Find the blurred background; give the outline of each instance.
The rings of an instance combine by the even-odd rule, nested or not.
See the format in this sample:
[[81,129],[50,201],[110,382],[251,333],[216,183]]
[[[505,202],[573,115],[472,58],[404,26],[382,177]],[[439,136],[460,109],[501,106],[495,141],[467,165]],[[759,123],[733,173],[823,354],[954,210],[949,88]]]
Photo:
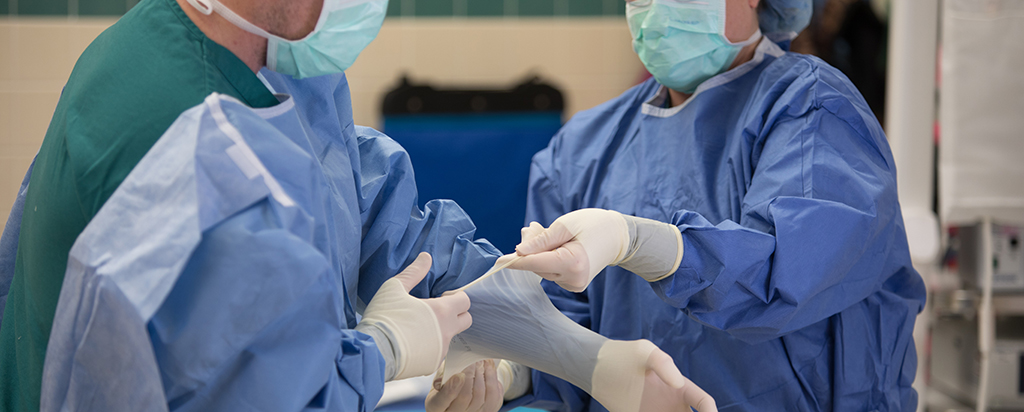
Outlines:
[[[558,89],[564,98],[563,121],[579,111],[611,99],[648,76],[633,51],[624,18],[624,0],[391,0],[387,19],[378,37],[347,72],[351,88],[355,123],[383,129],[383,96],[400,85],[403,75],[416,84],[428,84],[436,88],[507,89],[533,77]],[[134,0],[0,0],[0,203],[0,226],[4,223],[18,186],[44,135],[61,90],[80,53],[99,34],[138,1]],[[881,120],[884,103],[886,8],[885,1],[839,0],[815,0],[815,21],[794,43],[793,50],[818,55],[844,71],[863,92]]]
[[[886,130],[899,170],[899,190],[914,264],[929,286],[929,305],[917,321],[919,411],[1024,410],[1024,249],[1021,245],[1024,208],[1024,0],[815,0],[812,24],[791,42],[791,50],[818,56],[846,74],[858,88]],[[454,198],[475,218],[481,235],[506,252],[515,244],[522,223],[528,161],[573,114],[613,98],[649,76],[632,50],[622,0],[391,0],[381,33],[348,71],[355,123],[382,129],[409,149],[420,186],[421,199]],[[40,145],[63,86],[79,55],[97,35],[133,6],[137,0],[0,0],[0,225],[4,224],[23,176]],[[417,402],[400,402],[405,393],[422,393],[430,381],[420,381],[392,390],[393,410],[413,410]]]

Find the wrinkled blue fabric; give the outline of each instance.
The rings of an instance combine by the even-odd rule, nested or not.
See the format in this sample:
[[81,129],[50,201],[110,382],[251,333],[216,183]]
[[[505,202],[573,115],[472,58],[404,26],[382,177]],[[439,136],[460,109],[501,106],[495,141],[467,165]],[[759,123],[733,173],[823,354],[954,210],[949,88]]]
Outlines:
[[763,33],[770,35],[781,33],[799,33],[809,25],[813,13],[812,0],[764,0],[763,5],[759,10],[758,15],[759,25]]
[[25,200],[30,179],[35,160],[33,159],[20,186],[0,239],[0,325],[2,321],[6,303],[14,275],[18,243]]
[[[894,162],[883,131],[859,93],[845,76],[815,57],[782,52],[773,42],[761,41],[751,61],[705,82],[684,105],[666,108],[664,90],[652,79],[597,107],[577,114],[533,160],[526,220],[548,225],[565,212],[588,207],[606,208],[679,226],[684,243],[684,255],[677,273],[653,284],[616,266],[605,269],[582,294],[572,294],[547,281],[544,288],[559,309],[579,323],[612,339],[649,339],[673,357],[681,371],[715,398],[720,411],[914,411],[918,396],[911,386],[917,365],[912,333],[916,315],[924,305],[925,291],[920,275],[912,268],[897,195]],[[507,406],[527,405],[562,411],[605,411],[580,390],[554,377],[533,372],[533,393]]]
[[473,241],[474,225],[452,201],[431,201],[420,211],[409,156],[398,144],[377,131],[352,125],[349,90],[343,74],[297,81],[265,70],[262,74],[283,102],[277,106],[254,110],[229,97],[216,94],[181,115],[120,186],[73,245],[50,339],[44,371],[42,410],[127,411],[150,410],[200,411],[239,410],[270,411],[371,411],[383,391],[384,361],[371,337],[355,331],[357,312],[383,283],[423,251],[431,253],[434,262],[427,279],[411,291],[418,297],[434,296],[472,281],[492,265],[499,252],[485,241]]

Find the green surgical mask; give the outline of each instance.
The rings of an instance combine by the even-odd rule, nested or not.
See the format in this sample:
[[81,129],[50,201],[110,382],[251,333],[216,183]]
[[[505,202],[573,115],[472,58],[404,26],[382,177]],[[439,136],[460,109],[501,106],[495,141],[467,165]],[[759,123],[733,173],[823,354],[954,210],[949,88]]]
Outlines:
[[693,93],[700,84],[727,69],[742,48],[759,40],[762,33],[758,30],[748,40],[732,44],[725,36],[725,0],[706,0],[698,1],[676,0],[637,0],[627,3],[626,11],[628,25],[633,38],[634,50],[647,69],[659,83],[671,89],[686,93]]
[[216,0],[186,0],[201,13],[208,15],[215,12],[241,29],[268,39],[267,54],[267,67],[271,70],[298,78],[305,78],[342,72],[352,65],[359,54],[376,36],[382,25],[387,7],[387,0],[324,0],[323,7],[314,30],[304,38],[297,40],[288,40],[272,34],[254,25],[232,11]]

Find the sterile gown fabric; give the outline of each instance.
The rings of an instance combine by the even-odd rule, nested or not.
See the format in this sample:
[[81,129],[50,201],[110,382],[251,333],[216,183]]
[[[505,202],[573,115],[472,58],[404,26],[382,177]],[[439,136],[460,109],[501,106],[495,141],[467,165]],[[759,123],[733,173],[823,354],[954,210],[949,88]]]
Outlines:
[[4,310],[4,319],[0,332],[0,411],[38,411],[46,348],[71,247],[82,231],[137,163],[182,112],[201,103],[205,97],[214,92],[230,95],[253,107],[272,107],[279,102],[242,60],[201,32],[175,0],[141,0],[91,42],[78,58],[62,90],[44,136],[31,136],[42,139],[34,165],[19,231],[15,271]]
[[[761,41],[752,60],[704,82],[683,106],[665,108],[666,91],[652,79],[597,107],[577,114],[532,161],[526,220],[548,225],[569,211],[593,206],[678,225],[684,242],[683,261],[675,274],[654,284],[614,266],[603,271],[582,294],[572,294],[547,281],[544,286],[557,308],[579,323],[612,339],[649,339],[674,358],[682,373],[713,396],[720,411],[914,411],[918,396],[911,387],[917,364],[912,335],[915,317],[924,304],[925,290],[919,274],[912,268],[897,195],[894,162],[881,127],[853,85],[842,74],[815,57],[782,52],[774,43]],[[584,393],[561,380],[534,371],[532,394],[508,406],[527,405],[568,411],[605,410]]]
[[357,324],[357,309],[370,300],[382,282],[399,272],[422,250],[434,256],[431,272],[411,293],[419,297],[435,296],[473,280],[491,266],[499,252],[484,241],[473,242],[474,225],[452,201],[431,201],[420,211],[409,157],[398,144],[375,130],[352,125],[349,89],[343,75],[296,80],[264,70],[267,82],[281,95],[281,105],[255,110],[228,96],[214,94],[179,117],[106,203],[73,246],[46,355],[42,401],[43,411],[74,410],[118,411],[159,410],[202,411],[229,410],[294,411],[303,410],[370,411],[376,404],[383,390],[385,363],[372,338],[351,329]]
[[0,238],[0,325],[2,325],[4,310],[7,299],[14,276],[17,250],[25,199],[34,163],[33,159],[19,188],[13,205]]

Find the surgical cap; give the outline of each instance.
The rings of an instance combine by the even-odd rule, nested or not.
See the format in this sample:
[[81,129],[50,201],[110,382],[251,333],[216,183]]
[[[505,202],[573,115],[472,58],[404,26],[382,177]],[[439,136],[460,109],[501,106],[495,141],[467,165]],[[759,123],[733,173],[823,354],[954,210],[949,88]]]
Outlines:
[[811,0],[762,0],[763,5],[759,11],[759,24],[762,32],[766,34],[785,33],[793,32],[798,33],[808,26],[812,15],[812,4]]

